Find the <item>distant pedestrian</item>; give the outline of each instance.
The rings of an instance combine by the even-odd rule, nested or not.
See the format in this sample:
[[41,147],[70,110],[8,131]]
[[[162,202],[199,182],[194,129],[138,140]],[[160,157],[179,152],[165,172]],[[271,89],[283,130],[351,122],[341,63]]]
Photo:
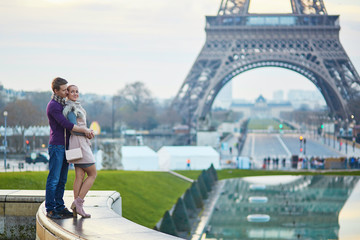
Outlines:
[[307,169],[307,159],[308,158],[304,157],[302,163],[302,169]]
[[272,168],[275,169],[276,165],[276,158],[273,158],[272,161]]
[[191,165],[191,160],[188,158],[186,162],[186,169],[189,170],[191,169],[190,163]]
[[355,158],[353,157],[351,157],[350,162],[350,167],[352,170],[355,166]]
[[348,158],[345,158],[344,161],[344,168],[347,169],[348,167]]
[[265,169],[266,169],[267,162],[267,158],[264,158],[263,160],[263,164],[262,168]]

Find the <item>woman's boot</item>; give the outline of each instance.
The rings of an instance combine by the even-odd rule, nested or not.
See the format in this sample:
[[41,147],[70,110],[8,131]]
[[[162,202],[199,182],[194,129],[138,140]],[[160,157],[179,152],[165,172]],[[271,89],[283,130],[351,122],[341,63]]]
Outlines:
[[84,200],[79,197],[77,197],[73,203],[71,207],[73,211],[74,214],[76,214],[76,213],[80,215],[85,218],[89,218],[92,216],[89,214],[85,213],[84,208],[83,210],[83,206]]
[[70,208],[72,209],[73,213],[73,217],[76,218],[77,218],[77,213],[75,203],[75,199],[72,203]]

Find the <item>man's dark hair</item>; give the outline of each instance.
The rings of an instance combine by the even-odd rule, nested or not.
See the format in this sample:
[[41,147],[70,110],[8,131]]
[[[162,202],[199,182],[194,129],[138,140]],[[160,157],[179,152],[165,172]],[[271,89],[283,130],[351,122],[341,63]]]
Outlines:
[[57,90],[60,90],[60,86],[63,85],[67,84],[68,82],[68,81],[62,78],[58,77],[53,80],[51,86],[54,93],[56,89]]

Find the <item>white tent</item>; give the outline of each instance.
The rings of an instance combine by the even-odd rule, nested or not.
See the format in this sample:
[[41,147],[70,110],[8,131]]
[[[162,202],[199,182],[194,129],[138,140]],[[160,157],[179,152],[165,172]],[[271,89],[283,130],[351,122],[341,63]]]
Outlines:
[[196,169],[200,170],[209,168],[212,163],[215,168],[219,168],[219,153],[209,146],[164,146],[159,149],[158,153],[159,161],[159,166],[161,170],[178,169],[176,170],[185,169],[189,169],[187,165],[187,161],[190,160],[190,169]]
[[158,157],[157,153],[150,148],[146,146],[122,146],[122,162],[124,170],[158,170],[159,168],[158,161]]
[[250,169],[250,158],[245,156],[240,156],[238,157],[234,157],[233,159],[237,164],[237,168],[242,169]]

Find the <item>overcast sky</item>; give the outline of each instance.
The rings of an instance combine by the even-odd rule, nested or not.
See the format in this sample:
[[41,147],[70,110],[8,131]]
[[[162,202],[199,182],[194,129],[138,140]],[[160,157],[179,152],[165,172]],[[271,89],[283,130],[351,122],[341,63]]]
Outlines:
[[[50,90],[50,81],[57,76],[65,77],[71,84],[77,84],[82,92],[102,94],[114,94],[127,83],[143,81],[156,98],[169,98],[175,96],[205,42],[205,15],[216,15],[220,4],[221,0],[96,0],[0,0],[0,82],[7,88],[18,90]],[[305,89],[316,89],[311,82],[296,73],[286,70],[271,68],[264,68],[250,71],[239,76],[233,80],[233,95],[238,98],[253,99],[261,93],[266,97],[272,97],[272,91],[279,89],[287,90],[296,88]],[[358,44],[360,37],[360,0],[324,0],[328,14],[340,15],[340,40],[359,73],[360,70],[360,48]],[[290,0],[252,0],[251,12],[290,12]]]

